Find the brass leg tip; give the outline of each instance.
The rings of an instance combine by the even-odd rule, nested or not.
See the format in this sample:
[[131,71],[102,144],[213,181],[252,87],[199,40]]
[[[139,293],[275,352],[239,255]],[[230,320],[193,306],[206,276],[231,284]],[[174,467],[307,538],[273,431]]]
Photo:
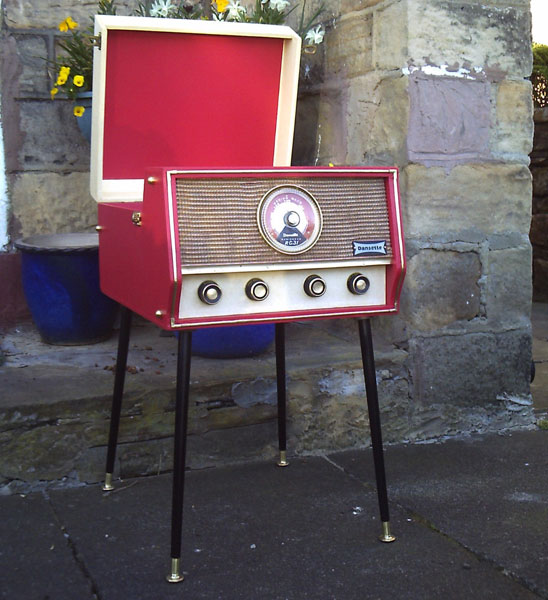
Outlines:
[[285,467],[289,466],[289,462],[287,460],[286,451],[280,451],[280,455],[279,460],[277,463],[278,468],[279,467]]
[[384,543],[390,543],[395,541],[396,537],[390,533],[390,526],[389,522],[383,522],[382,525],[382,534],[383,535],[379,536],[379,540]]
[[112,473],[106,473],[105,476],[105,480],[103,485],[102,488],[103,491],[110,491],[114,490],[114,486],[112,484],[112,477],[113,477]]
[[184,581],[184,576],[180,574],[180,559],[171,559],[171,573],[165,577],[168,583],[178,583]]

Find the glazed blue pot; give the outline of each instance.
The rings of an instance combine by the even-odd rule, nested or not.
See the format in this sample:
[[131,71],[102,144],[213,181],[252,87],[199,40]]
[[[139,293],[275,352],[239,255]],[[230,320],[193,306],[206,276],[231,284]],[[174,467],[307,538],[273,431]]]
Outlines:
[[22,279],[25,296],[33,319],[43,341],[50,344],[63,345],[79,345],[96,343],[107,339],[111,336],[119,305],[101,292],[99,283],[98,248],[98,235],[93,233],[87,234],[62,234],[34,236],[19,240],[15,244],[22,254]]
[[193,331],[192,338],[192,352],[196,355],[209,358],[239,358],[253,356],[265,352],[273,341],[276,327],[272,324],[248,325],[208,328],[204,328]]
[[78,126],[82,134],[88,142],[91,142],[92,105],[92,91],[88,92],[82,92],[77,95],[77,99],[74,106],[83,106],[85,109],[84,114],[80,117],[76,117]]

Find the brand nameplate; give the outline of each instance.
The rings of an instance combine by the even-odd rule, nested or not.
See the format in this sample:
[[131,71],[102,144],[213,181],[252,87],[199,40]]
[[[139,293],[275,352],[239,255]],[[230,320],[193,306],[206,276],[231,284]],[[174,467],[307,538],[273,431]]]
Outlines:
[[387,255],[386,241],[383,240],[379,241],[353,241],[353,256],[361,256],[365,255],[370,256],[383,256]]

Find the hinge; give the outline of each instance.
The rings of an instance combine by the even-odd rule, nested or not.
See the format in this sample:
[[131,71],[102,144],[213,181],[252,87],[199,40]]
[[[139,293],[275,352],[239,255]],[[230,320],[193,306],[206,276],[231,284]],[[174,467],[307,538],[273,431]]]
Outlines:
[[90,39],[89,37],[92,46],[98,48],[100,51],[101,49],[101,41],[102,39],[100,34],[96,36],[90,36]]

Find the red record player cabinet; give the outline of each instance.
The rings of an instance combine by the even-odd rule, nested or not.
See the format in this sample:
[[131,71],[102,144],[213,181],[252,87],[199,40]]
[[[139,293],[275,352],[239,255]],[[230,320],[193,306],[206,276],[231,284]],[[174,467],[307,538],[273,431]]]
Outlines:
[[[98,203],[101,290],[122,305],[104,490],[112,490],[132,313],[138,313],[165,329],[179,330],[175,416],[170,582],[181,582],[181,534],[189,402],[192,329],[208,326],[276,322],[276,375],[278,398],[279,466],[287,466],[285,418],[286,394],[284,322],[296,320],[343,317],[365,317],[397,311],[405,267],[397,169],[368,167],[290,168],[301,40],[290,28],[280,26],[133,17],[97,16],[95,30],[99,44],[94,53],[94,84],[92,124],[91,192]],[[358,319],[382,529],[381,541],[394,541],[390,528],[370,320]]]
[[101,287],[104,293],[163,328],[170,329],[379,314],[396,311],[405,267],[396,168],[280,168],[290,164],[301,40],[287,27],[233,23],[98,16],[95,27],[101,43],[95,54],[92,144],[91,190],[99,205]]
[[102,204],[99,209],[101,232],[101,275],[103,288],[112,297],[165,329],[171,329],[383,314],[397,311],[405,264],[396,168],[284,168],[264,169],[196,170],[162,168],[147,170],[143,203]]

